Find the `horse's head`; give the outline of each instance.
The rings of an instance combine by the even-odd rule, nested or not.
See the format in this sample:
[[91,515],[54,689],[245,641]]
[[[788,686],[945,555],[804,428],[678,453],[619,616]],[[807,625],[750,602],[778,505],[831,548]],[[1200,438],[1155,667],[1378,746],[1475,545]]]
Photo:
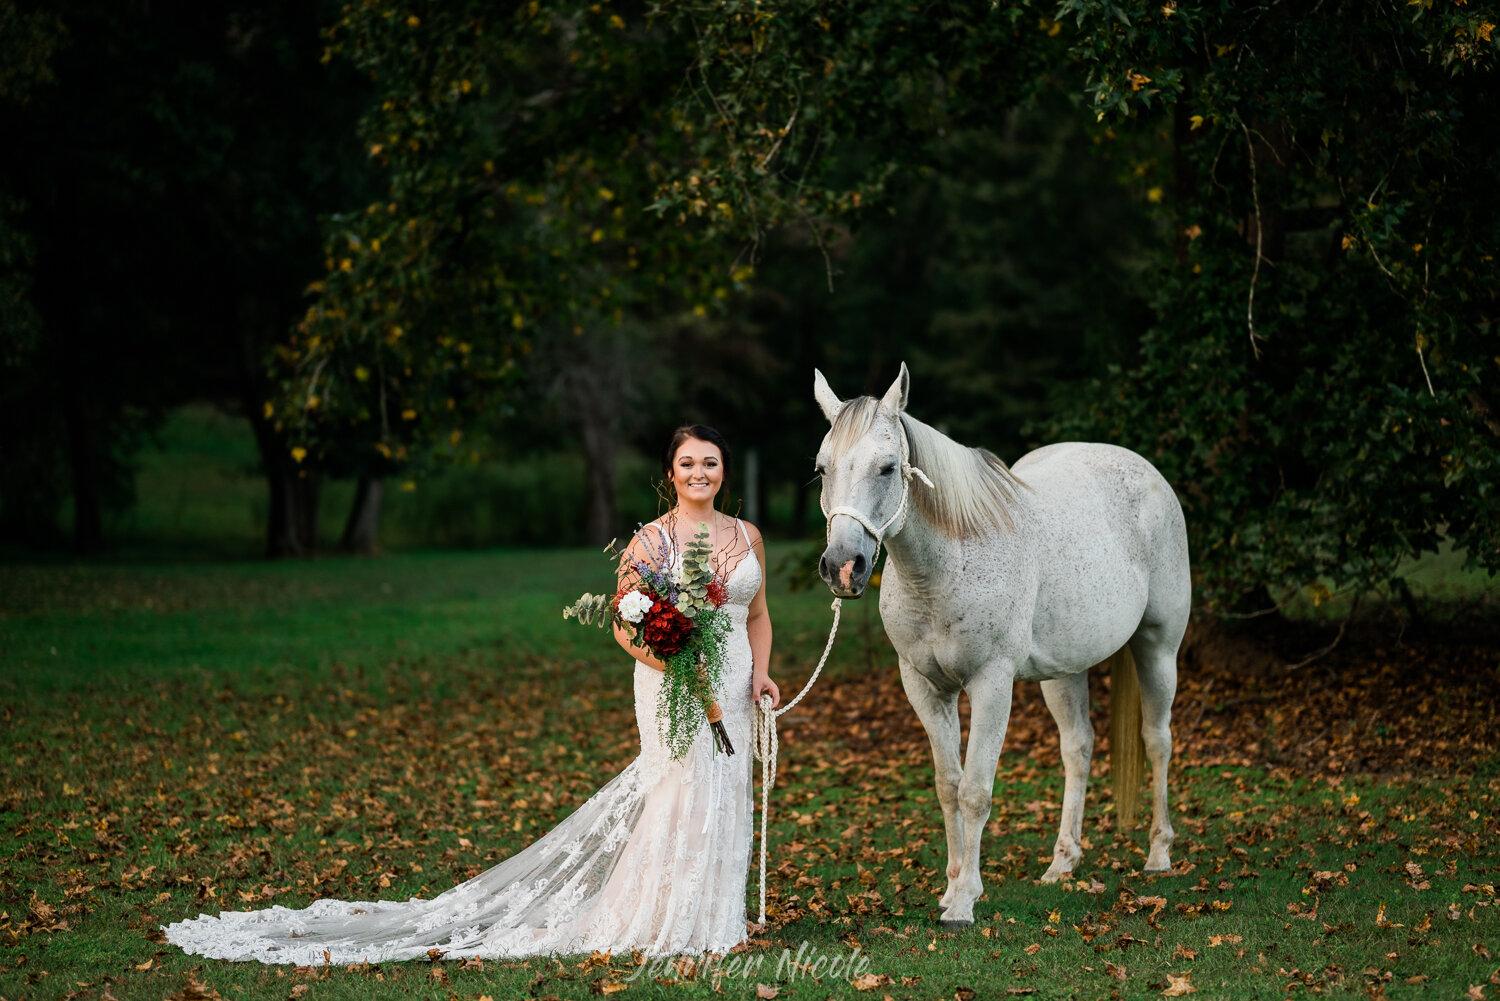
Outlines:
[[838,598],[859,598],[869,581],[882,539],[898,533],[905,522],[907,482],[910,472],[901,415],[908,401],[909,375],[904,362],[897,378],[881,400],[866,396],[840,402],[821,373],[815,370],[814,396],[832,426],[819,449],[816,468],[822,482],[821,504],[828,521],[828,544],[819,563],[820,576]]

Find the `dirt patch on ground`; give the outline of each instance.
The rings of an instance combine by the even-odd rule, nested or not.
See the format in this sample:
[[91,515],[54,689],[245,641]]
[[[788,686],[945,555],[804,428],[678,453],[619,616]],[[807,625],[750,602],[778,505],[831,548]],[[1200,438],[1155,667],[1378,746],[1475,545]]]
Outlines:
[[[1487,765],[1500,747],[1500,626],[1484,623],[1405,630],[1370,622],[1350,627],[1331,651],[1296,668],[1335,638],[1334,629],[1259,620],[1234,626],[1194,624],[1181,653],[1173,724],[1176,762],[1179,766],[1250,765],[1279,767],[1306,775],[1471,773]],[[857,753],[876,751],[903,757],[928,748],[927,738],[907,700],[893,659],[865,677],[819,682],[819,692],[782,720],[788,736],[802,729],[805,739],[829,739]],[[1003,759],[1021,755],[1042,766],[1057,762],[1057,733],[1036,683],[1019,683],[1016,689]],[[1092,678],[1097,772],[1108,753],[1109,683],[1100,671]],[[967,699],[960,702],[966,732]]]

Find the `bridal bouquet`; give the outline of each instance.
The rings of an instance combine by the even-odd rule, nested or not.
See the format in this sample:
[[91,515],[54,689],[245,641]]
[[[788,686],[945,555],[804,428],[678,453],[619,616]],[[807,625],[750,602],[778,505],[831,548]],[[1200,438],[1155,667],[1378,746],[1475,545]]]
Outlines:
[[646,560],[627,559],[610,544],[605,551],[617,556],[630,582],[611,596],[586,593],[563,611],[564,618],[575,618],[584,625],[620,624],[637,646],[645,647],[666,665],[662,696],[658,703],[659,731],[674,760],[685,756],[704,718],[709,722],[718,748],[732,755],[734,751],[722,722],[722,711],[712,696],[722,677],[726,638],[733,625],[721,608],[729,596],[709,565],[712,548],[706,523],[699,522],[697,534],[684,550],[680,569],[674,569],[665,536],[655,546],[638,535],[649,554]]

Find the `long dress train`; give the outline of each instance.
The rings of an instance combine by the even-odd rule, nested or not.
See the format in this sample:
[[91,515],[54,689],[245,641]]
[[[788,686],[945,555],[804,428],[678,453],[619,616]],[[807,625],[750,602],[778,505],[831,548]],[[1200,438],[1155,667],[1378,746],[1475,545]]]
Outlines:
[[639,949],[647,957],[725,951],[746,939],[745,895],[753,822],[750,686],[753,666],[745,626],[749,605],[762,583],[759,562],[751,551],[730,572],[727,588],[733,624],[719,701],[735,755],[719,754],[705,725],[682,761],[673,762],[658,735],[657,702],[664,675],[640,662],[635,665],[635,708],[642,749],[638,758],[538,841],[485,872],[430,899],[370,902],[319,900],[303,910],[278,906],[256,911],[224,911],[166,925],[166,939],[191,954],[226,960],[308,965],[371,963],[423,958],[436,948],[449,960],[474,956],[487,959]]

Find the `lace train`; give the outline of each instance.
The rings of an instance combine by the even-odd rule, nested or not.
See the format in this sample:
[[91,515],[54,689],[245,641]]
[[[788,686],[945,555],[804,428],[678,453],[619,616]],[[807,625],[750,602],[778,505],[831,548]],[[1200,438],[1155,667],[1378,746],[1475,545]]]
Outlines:
[[257,911],[228,911],[177,922],[165,928],[167,939],[187,952],[217,959],[303,965],[370,963],[425,958],[435,948],[449,958],[501,958],[638,949],[647,956],[724,952],[745,939],[745,892],[753,825],[749,688],[752,668],[744,617],[761,581],[758,560],[748,557],[730,574],[728,608],[736,619],[720,702],[736,755],[717,754],[706,726],[682,762],[671,761],[657,734],[656,706],[663,675],[640,663],[635,668],[635,704],[643,751],[631,764],[538,841],[485,872],[430,899],[374,902],[319,900],[303,910],[277,906]]

